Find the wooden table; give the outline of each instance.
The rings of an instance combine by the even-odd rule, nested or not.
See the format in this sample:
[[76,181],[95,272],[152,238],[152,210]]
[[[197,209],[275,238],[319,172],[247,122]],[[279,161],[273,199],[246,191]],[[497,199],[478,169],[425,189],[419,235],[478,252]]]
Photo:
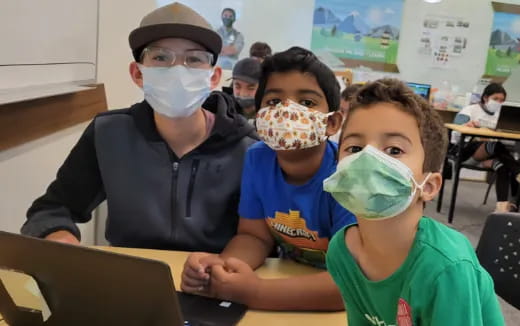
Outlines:
[[[279,312],[259,311],[249,310],[239,324],[242,326],[310,326],[323,325],[332,326],[339,325],[343,326],[347,325],[345,312],[326,313],[308,312]],[[183,252],[178,252],[154,250],[105,247],[99,247],[99,249],[162,261],[168,264],[172,270],[174,282],[177,289],[180,289],[180,278],[183,265],[189,253]],[[317,270],[313,268],[290,261],[271,258],[268,258],[266,262],[257,272],[262,278],[280,278],[315,273]],[[6,322],[0,322],[0,326],[6,326]]]
[[[461,135],[458,145],[458,151],[455,162],[454,171],[454,176],[452,189],[452,196],[451,198],[448,216],[448,222],[452,223],[453,220],[459,181],[461,166],[461,155],[465,139],[469,137],[476,137],[490,139],[513,140],[520,141],[520,133],[511,133],[495,131],[485,128],[473,128],[461,125],[448,123],[444,126],[451,132],[455,131],[460,133]],[[446,157],[445,164],[449,164]],[[443,200],[439,197],[439,203]]]

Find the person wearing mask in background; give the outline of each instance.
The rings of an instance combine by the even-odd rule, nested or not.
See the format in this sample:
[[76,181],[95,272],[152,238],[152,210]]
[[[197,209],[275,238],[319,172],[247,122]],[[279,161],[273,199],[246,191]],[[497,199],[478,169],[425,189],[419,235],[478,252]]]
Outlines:
[[27,214],[28,219],[21,229],[23,234],[73,244],[79,244],[80,234],[76,224],[90,221],[93,209],[106,199],[108,207],[106,238],[112,246],[220,252],[235,234],[238,222],[237,211],[243,161],[247,148],[255,141],[256,135],[252,126],[235,111],[233,98],[218,92],[209,93],[219,84],[222,71],[215,64],[222,45],[221,38],[199,14],[182,4],[174,3],[155,10],[143,18],[139,27],[130,34],[129,41],[135,61],[130,64],[130,74],[134,84],[143,89],[145,100],[126,109],[112,111],[98,115],[89,125],[59,170],[56,178],[49,186],[46,193],[32,204]]
[[[498,141],[484,141],[476,140],[465,144],[462,150],[462,161],[466,163],[494,169],[497,175],[496,184],[496,193],[497,199],[496,212],[508,212],[515,206],[509,202],[509,187],[512,180],[520,183],[520,163],[516,161],[504,144]],[[505,102],[507,95],[506,91],[500,84],[492,83],[486,87],[481,97],[481,102],[464,108],[455,116],[454,123],[463,125],[474,128],[483,128],[496,129],[502,103]],[[460,134],[454,132],[451,141],[457,145],[460,138]]]
[[262,62],[266,59],[265,58],[272,55],[272,50],[270,46],[266,43],[262,42],[255,42],[250,48],[250,57]]
[[223,45],[218,62],[218,64],[222,69],[231,70],[236,62],[244,46],[244,36],[232,26],[236,20],[236,13],[234,9],[230,8],[225,8],[222,12],[221,16],[223,25],[216,31],[221,37],[223,41]]
[[[311,52],[301,48],[295,47],[269,57],[264,61],[256,99],[256,107],[260,109],[256,122],[259,134],[263,141],[251,146],[246,155],[243,174],[239,208],[240,218],[238,233],[221,254],[193,253],[185,263],[182,279],[182,289],[186,292],[205,293],[224,300],[241,302],[253,309],[278,310],[340,310],[343,306],[341,296],[325,268],[325,257],[330,239],[338,229],[355,222],[355,217],[348,211],[340,206],[329,194],[324,192],[322,181],[335,172],[338,152],[336,143],[327,140],[328,136],[335,134],[341,126],[342,117],[338,111],[340,100],[340,88],[334,73]],[[313,274],[277,279],[261,279],[252,271],[262,265],[276,245],[282,257],[322,269]]]
[[237,62],[233,69],[232,76],[233,84],[232,84],[234,96],[241,109],[240,113],[252,124],[254,125],[254,121],[256,116],[255,99],[255,95],[258,88],[258,85],[261,72],[261,65],[259,61],[251,58],[246,58]]
[[[345,121],[348,115],[349,107],[350,107],[350,103],[353,99],[356,93],[362,86],[361,84],[352,84],[344,89],[341,94],[340,110],[343,115],[343,121]],[[339,144],[339,140],[341,133],[341,128],[336,134],[330,137],[330,140],[334,141]]]

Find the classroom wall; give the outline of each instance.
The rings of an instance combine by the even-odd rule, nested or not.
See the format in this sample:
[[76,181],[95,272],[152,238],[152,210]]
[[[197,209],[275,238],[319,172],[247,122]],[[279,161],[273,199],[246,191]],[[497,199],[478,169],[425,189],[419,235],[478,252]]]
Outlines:
[[[493,19],[492,0],[445,0],[438,4],[427,3],[422,0],[404,0],[403,17],[398,62],[400,74],[394,76],[408,81],[428,83],[437,87],[447,80],[453,85],[458,86],[461,92],[471,91],[478,80],[484,72]],[[226,7],[237,8],[238,16],[235,27],[244,34],[246,45],[240,56],[247,57],[249,46],[256,41],[264,41],[270,44],[274,51],[282,51],[294,45],[310,48],[314,4],[315,0],[287,0],[283,1],[271,0],[258,1],[236,0],[179,0],[199,11],[216,28],[221,25],[220,16],[221,10]],[[454,60],[451,69],[432,68],[432,61],[430,57],[419,54],[418,48],[423,20],[427,14],[459,17],[470,22],[469,40],[468,49],[462,57]],[[156,0],[158,6],[173,2],[172,0]],[[503,0],[504,3],[520,4],[520,0]]]
[[128,36],[133,29],[137,28],[143,16],[156,8],[156,4],[154,0],[141,0],[137,1],[119,0],[100,0],[100,29],[98,45],[98,81],[105,84],[107,96],[108,105],[110,109],[124,108],[143,99],[142,91],[132,82],[129,73],[129,63],[133,61],[128,41]]
[[[234,26],[244,35],[245,45],[240,57],[249,57],[249,47],[256,41],[266,41],[274,50],[279,51],[296,45],[309,47],[311,39],[313,16],[314,0],[264,0],[260,1],[236,0],[175,0],[189,6],[205,17],[216,30],[222,25],[221,16],[222,9],[227,7],[234,8],[237,12],[237,20]],[[170,0],[156,0],[158,6],[174,2]]]
[[[25,214],[34,199],[42,195],[49,184],[54,178],[58,169],[86,126],[86,124],[82,124],[12,149],[0,152],[0,192],[2,196],[0,208],[0,230],[18,233],[25,220]],[[94,233],[93,224],[81,226],[83,237],[82,242],[86,244],[92,244],[94,240]]]
[[[57,170],[81,135],[87,124],[82,124],[9,150],[0,152],[0,191],[2,195],[0,210],[0,230],[12,232],[18,232],[25,219],[25,214],[32,201],[43,193],[48,185],[54,178]],[[100,0],[100,21],[98,57],[98,82],[105,84],[109,109],[126,107],[142,99],[142,93],[131,81],[128,71],[128,65],[132,59],[128,44],[128,35],[131,29],[135,28],[144,14],[155,8],[155,2],[151,0],[133,1],[131,6],[124,0]],[[93,244],[95,237],[94,222],[86,225],[80,225],[84,244]],[[97,214],[106,216],[106,211],[102,210]]]
[[[417,0],[405,0],[398,58],[398,65],[401,72],[400,78],[408,81],[429,83],[437,87],[444,81],[449,81],[453,85],[459,86],[462,92],[471,91],[478,80],[484,74],[493,20],[492,0],[445,0],[438,4],[431,4]],[[432,68],[431,59],[418,53],[418,49],[423,19],[428,14],[460,17],[470,22],[468,49],[462,57],[455,61],[451,69]],[[520,0],[503,0],[499,2],[520,4]]]

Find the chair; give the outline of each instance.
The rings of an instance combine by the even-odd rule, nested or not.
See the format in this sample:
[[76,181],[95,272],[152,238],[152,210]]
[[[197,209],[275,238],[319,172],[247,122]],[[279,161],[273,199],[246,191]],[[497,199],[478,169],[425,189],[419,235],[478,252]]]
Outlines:
[[[486,181],[488,185],[483,201],[483,205],[486,205],[492,187],[496,180],[496,174],[494,170],[489,168],[485,168],[463,163],[460,166],[461,169],[467,169],[485,172],[489,173],[488,174]],[[444,180],[452,179],[452,172],[455,168],[456,157],[451,143],[446,156],[446,157],[442,173]],[[445,182],[442,183],[439,195],[437,205],[437,212],[440,213],[442,208],[443,198],[444,192]]]
[[491,214],[487,219],[477,247],[477,255],[481,264],[490,274],[494,280],[496,293],[507,302],[518,309],[520,309],[520,214],[516,213],[503,213],[499,214]]

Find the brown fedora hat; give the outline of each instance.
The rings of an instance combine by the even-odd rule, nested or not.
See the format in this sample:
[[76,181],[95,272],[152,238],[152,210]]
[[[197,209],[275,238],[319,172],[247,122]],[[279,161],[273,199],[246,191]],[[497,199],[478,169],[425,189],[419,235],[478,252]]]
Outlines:
[[165,38],[181,38],[190,40],[203,46],[214,55],[214,63],[215,63],[222,48],[222,40],[219,34],[214,31],[211,26],[205,19],[192,9],[178,2],[161,7],[151,12],[142,19],[139,27],[132,31],[129,36],[129,41],[135,61],[139,61],[142,50],[150,43]]

